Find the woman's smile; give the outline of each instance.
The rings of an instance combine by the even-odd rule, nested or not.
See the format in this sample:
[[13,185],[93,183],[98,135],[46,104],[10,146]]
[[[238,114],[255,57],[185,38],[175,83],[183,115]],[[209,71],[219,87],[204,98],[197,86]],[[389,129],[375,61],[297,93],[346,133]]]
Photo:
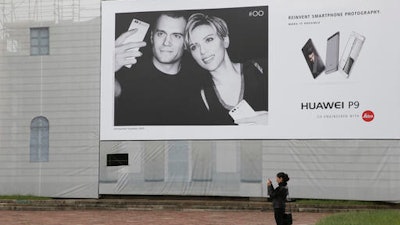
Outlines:
[[202,60],[205,64],[208,64],[212,62],[215,56],[216,55],[208,55],[210,56],[203,57]]

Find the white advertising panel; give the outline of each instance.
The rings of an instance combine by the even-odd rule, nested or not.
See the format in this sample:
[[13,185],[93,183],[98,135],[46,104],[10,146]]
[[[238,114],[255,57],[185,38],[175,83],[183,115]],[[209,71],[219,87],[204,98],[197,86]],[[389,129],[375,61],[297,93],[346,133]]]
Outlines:
[[283,0],[277,1],[258,0],[242,1],[184,1],[139,0],[135,1],[102,1],[101,127],[101,140],[219,139],[388,139],[400,137],[400,92],[400,50],[400,31],[396,25],[400,20],[398,13],[400,6],[395,0],[381,1],[376,0],[358,1]]

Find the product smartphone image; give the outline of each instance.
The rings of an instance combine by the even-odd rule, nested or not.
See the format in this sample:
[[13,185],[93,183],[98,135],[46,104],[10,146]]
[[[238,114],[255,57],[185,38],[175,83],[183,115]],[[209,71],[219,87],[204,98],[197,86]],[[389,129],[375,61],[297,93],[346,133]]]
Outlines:
[[[128,29],[128,31],[135,29],[137,29],[136,33],[135,33],[127,38],[124,42],[125,43],[134,42],[138,42],[143,41],[150,26],[149,24],[143,21],[141,21],[137,19],[133,19]],[[133,65],[124,65],[129,68]],[[136,48],[132,50],[138,50],[138,48]]]
[[350,36],[347,43],[344,51],[340,61],[340,69],[345,73],[348,78],[360,53],[362,47],[365,41],[365,37],[353,31]]
[[314,79],[318,77],[325,69],[325,66],[314,45],[312,41],[312,39],[308,39],[308,40],[305,44],[302,49],[303,54],[305,59],[314,78]]
[[248,104],[246,100],[243,99],[232,109],[229,111],[229,115],[235,120],[251,117],[253,117],[257,115],[253,108]]
[[340,36],[340,32],[337,32],[331,36],[327,39],[326,61],[326,65],[325,72],[327,74],[334,72],[338,70],[339,60],[339,48]]

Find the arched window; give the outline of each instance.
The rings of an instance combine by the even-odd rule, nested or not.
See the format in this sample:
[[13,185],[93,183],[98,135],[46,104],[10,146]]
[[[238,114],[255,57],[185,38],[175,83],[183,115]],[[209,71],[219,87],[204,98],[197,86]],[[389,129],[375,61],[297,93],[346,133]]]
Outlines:
[[42,116],[39,116],[32,119],[30,127],[30,162],[48,162],[49,160],[49,122],[47,118]]

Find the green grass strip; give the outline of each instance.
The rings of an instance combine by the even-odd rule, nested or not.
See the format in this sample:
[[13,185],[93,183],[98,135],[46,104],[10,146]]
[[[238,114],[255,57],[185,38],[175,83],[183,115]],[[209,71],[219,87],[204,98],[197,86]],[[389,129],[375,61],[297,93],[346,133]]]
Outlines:
[[8,196],[0,196],[0,200],[48,200],[53,198],[46,197],[42,197],[27,195],[10,195]]
[[296,200],[296,203],[302,205],[302,204],[307,205],[323,205],[327,206],[332,205],[347,206],[362,205],[367,206],[380,205],[384,203],[380,202],[364,201],[342,200],[328,200],[308,199],[302,199],[300,200]]
[[320,220],[316,225],[400,225],[400,210],[374,210],[372,211],[365,211],[353,212],[339,213],[328,216]]

